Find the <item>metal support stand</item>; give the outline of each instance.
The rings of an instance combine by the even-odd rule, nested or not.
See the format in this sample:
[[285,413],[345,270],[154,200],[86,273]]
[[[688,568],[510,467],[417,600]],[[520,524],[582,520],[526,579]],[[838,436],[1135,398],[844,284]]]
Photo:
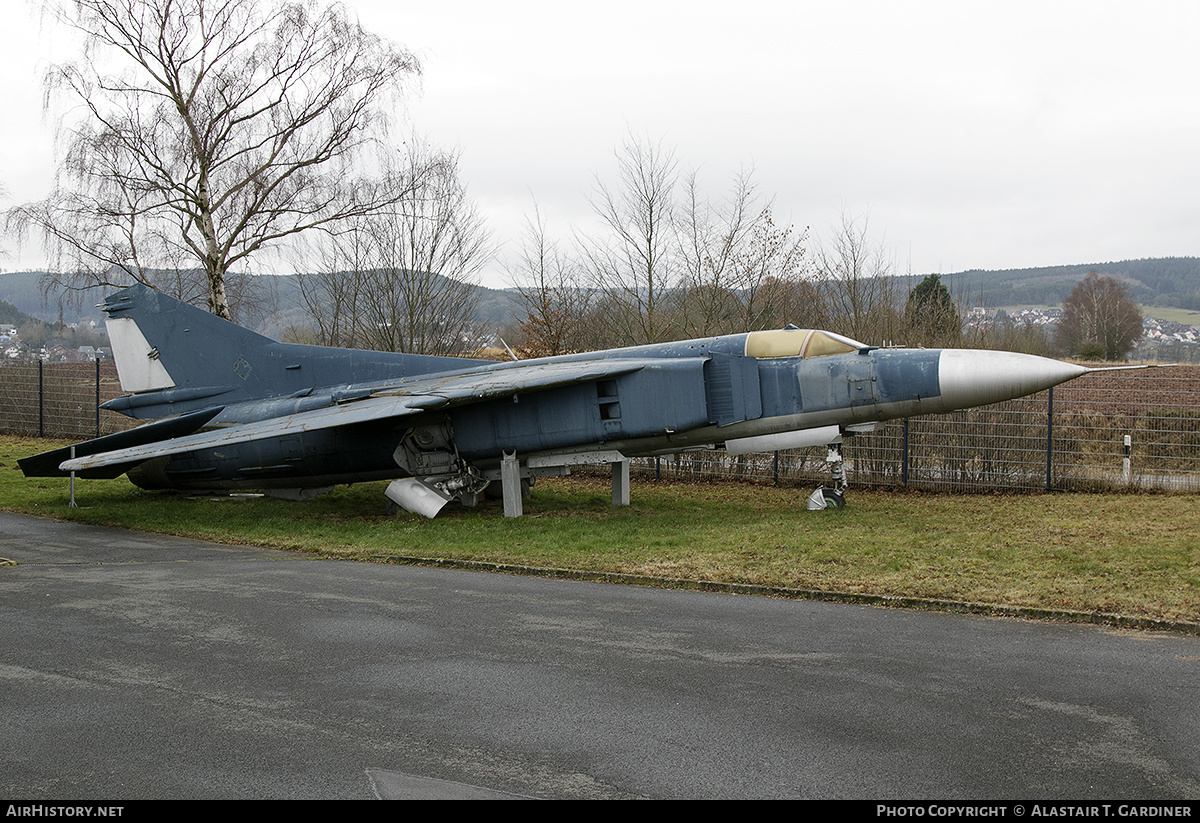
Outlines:
[[522,493],[520,473],[520,465],[515,453],[504,452],[501,462],[501,482],[505,517],[520,517],[523,513]]
[[610,463],[612,471],[612,504],[620,506],[630,506],[630,463],[628,459]]

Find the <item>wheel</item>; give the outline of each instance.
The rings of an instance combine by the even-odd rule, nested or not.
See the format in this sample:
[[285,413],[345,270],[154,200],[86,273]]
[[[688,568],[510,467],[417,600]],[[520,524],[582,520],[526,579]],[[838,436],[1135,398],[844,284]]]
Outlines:
[[833,488],[821,486],[817,488],[808,499],[807,508],[810,511],[817,511],[832,508],[840,509],[845,507],[845,500],[844,495]]

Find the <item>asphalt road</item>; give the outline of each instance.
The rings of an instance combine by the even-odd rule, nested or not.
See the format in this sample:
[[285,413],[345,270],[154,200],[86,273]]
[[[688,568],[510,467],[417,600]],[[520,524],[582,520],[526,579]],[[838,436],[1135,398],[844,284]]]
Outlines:
[[593,798],[714,798],[1175,799],[1200,797],[1200,638],[1078,626],[313,559],[282,553],[0,515],[0,556],[17,562],[0,568],[0,795],[24,799],[484,797]]

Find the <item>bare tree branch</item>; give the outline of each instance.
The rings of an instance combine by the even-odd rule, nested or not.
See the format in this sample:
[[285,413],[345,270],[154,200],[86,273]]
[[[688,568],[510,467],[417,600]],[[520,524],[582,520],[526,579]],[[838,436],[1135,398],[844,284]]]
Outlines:
[[770,203],[761,204],[750,172],[743,172],[735,178],[733,189],[724,201],[716,202],[701,197],[694,172],[686,183],[686,197],[680,221],[681,251],[686,275],[678,301],[679,324],[689,336],[724,334],[782,326],[789,322],[803,322],[813,312],[799,300],[802,294],[811,294],[811,286],[807,286],[807,230],[795,235],[792,227],[776,228]]

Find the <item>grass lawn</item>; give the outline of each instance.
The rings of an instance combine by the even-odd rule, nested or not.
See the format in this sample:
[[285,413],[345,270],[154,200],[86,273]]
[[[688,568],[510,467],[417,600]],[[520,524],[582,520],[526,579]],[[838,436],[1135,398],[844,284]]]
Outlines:
[[846,510],[808,513],[803,507],[809,490],[736,483],[658,483],[634,476],[631,507],[611,507],[608,478],[565,478],[539,481],[521,519],[504,519],[499,500],[469,510],[450,503],[435,520],[405,513],[387,517],[382,482],[356,485],[304,503],[263,499],[196,498],[137,490],[126,479],[77,481],[78,509],[69,509],[66,479],[24,479],[15,459],[60,445],[51,441],[0,437],[0,509],[84,523],[115,526],[367,561],[396,556],[452,559],[865,594],[948,599],[993,604],[1104,612],[1158,619],[1200,621],[1200,498],[1190,494],[1077,494],[961,495],[851,490]]

